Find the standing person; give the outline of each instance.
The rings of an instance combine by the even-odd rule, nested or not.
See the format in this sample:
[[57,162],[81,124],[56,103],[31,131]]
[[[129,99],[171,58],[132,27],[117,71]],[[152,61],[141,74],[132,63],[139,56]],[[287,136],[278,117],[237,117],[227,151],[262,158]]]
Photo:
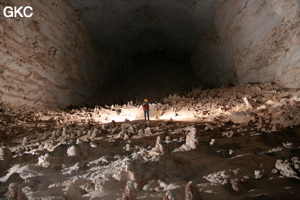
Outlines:
[[144,99],[142,106],[144,111],[144,117],[146,121],[147,119],[148,117],[148,120],[150,120],[149,117],[149,104],[147,99]]

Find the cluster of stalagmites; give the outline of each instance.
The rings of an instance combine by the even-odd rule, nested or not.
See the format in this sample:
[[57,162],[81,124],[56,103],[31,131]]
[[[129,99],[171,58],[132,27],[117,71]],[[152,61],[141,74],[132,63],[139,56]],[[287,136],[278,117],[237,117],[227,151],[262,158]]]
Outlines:
[[[275,84],[268,83],[257,85],[258,84],[237,86],[232,88],[223,88],[207,90],[196,89],[184,96],[174,95],[164,99],[164,104],[150,103],[151,115],[157,119],[161,118],[187,120],[202,120],[214,122],[218,122],[231,121],[236,124],[247,124],[252,121],[257,123],[257,128],[269,131],[274,127],[283,127],[296,126],[300,124],[300,110],[298,109],[300,100],[300,91],[295,89],[284,89]],[[120,121],[124,121],[126,117],[134,119],[142,118],[142,116],[140,104],[133,104],[133,102],[128,102],[128,104],[107,106],[103,107],[70,109],[65,111],[39,111],[32,115],[21,114],[13,124],[22,124],[22,121],[37,121],[42,122],[53,121],[56,125],[63,124],[69,125],[74,124],[99,123],[104,123],[109,122],[118,118]],[[8,123],[4,121],[1,123]]]
[[[121,181],[128,181],[122,195],[122,200],[130,200],[137,199],[137,191],[136,184],[142,179],[143,173],[140,168],[142,163],[159,161],[166,151],[165,147],[172,142],[178,142],[182,145],[174,149],[172,153],[193,150],[198,147],[199,130],[193,125],[185,126],[169,132],[167,137],[161,136],[166,132],[167,123],[177,123],[172,120],[164,122],[161,127],[152,127],[150,122],[144,128],[139,128],[127,119],[120,124],[113,120],[114,116],[120,116],[122,112],[126,118],[126,111],[135,112],[142,112],[139,106],[136,106],[131,102],[126,105],[120,106],[116,105],[104,108],[98,107],[91,109],[85,108],[59,112],[49,111],[27,116],[23,114],[21,120],[14,120],[14,124],[18,125],[29,122],[35,122],[35,127],[42,129],[41,135],[37,132],[33,133],[19,141],[19,146],[9,148],[0,148],[0,160],[7,162],[12,159],[13,155],[20,155],[25,152],[35,154],[45,150],[51,152],[61,145],[69,145],[65,153],[66,157],[77,157],[79,145],[86,142],[93,148],[97,147],[97,141],[115,142],[120,141],[124,142],[124,151],[133,152],[130,156],[120,159],[120,163],[116,162],[103,174]],[[230,89],[224,88],[209,90],[195,90],[184,97],[175,95],[165,99],[163,104],[151,104],[152,112],[160,117],[166,115],[175,117],[182,117],[182,119],[206,121],[204,131],[211,131],[221,127],[230,121],[234,124],[233,127],[239,132],[245,131],[245,125],[252,123],[252,131],[269,132],[274,132],[283,127],[292,127],[300,124],[300,92],[296,90],[288,90],[280,88],[272,83],[262,85],[253,85],[239,86]],[[286,177],[299,179],[299,157],[285,160],[280,159],[276,161],[274,172]],[[153,180],[141,187],[146,191],[166,191],[163,200],[175,200],[176,196],[171,192],[172,186],[167,184],[160,180]],[[228,180],[229,176],[223,170],[203,177],[210,182],[218,184],[230,184],[235,191],[239,190],[238,184],[240,180],[234,179]],[[189,182],[185,188],[185,200],[192,200],[200,198],[199,190],[193,182]],[[144,148],[132,145],[132,141],[144,137],[157,137],[154,147]],[[56,165],[55,160],[49,152],[39,156],[37,166],[47,168]],[[11,185],[8,190],[7,195],[26,200],[25,194],[16,185]],[[71,173],[84,166],[78,162],[73,168],[65,169],[65,173]],[[257,179],[264,177],[264,170],[255,170],[253,177]],[[221,132],[224,137],[232,137],[236,132],[230,130]],[[92,190],[101,189],[102,185],[94,181]],[[1,128],[10,123],[2,119]],[[181,135],[181,139],[173,139],[171,135]],[[213,146],[216,141],[212,139],[209,144]],[[90,191],[91,187],[86,186],[86,191]],[[112,119],[109,124],[103,123]],[[101,162],[106,162],[104,158]]]
[[279,173],[283,176],[285,177],[292,178],[300,179],[300,161],[299,157],[294,157],[290,159],[284,159],[286,160],[279,159],[276,161],[275,168],[272,172],[275,173]]
[[17,185],[19,184],[15,183],[11,183],[8,188],[8,192],[5,195],[6,198],[10,200],[28,200],[28,199],[22,190],[22,188]]
[[[184,200],[197,200],[201,199],[200,193],[199,190],[195,184],[191,181],[187,183],[187,184],[185,187],[185,195]],[[128,181],[126,186],[122,195],[122,200],[137,200],[137,190],[134,185],[134,182],[132,181]],[[179,200],[176,196],[175,194],[168,190],[164,196],[162,200]]]

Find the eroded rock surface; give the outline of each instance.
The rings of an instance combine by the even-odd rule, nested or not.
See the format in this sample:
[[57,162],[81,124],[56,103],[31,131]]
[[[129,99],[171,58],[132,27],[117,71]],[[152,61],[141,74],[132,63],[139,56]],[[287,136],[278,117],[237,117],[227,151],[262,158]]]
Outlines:
[[34,15],[30,18],[11,19],[3,17],[0,26],[1,43],[0,44],[0,60],[1,72],[0,76],[1,90],[0,100],[6,110],[23,107],[48,108],[56,108],[81,103],[89,97],[93,95],[95,90],[113,77],[128,61],[120,54],[103,44],[97,43],[92,37],[86,28],[77,12],[71,7],[67,1],[45,2],[30,0],[25,3],[16,3],[9,1],[0,4],[0,10],[2,11],[6,5],[14,6],[27,5],[34,7]]

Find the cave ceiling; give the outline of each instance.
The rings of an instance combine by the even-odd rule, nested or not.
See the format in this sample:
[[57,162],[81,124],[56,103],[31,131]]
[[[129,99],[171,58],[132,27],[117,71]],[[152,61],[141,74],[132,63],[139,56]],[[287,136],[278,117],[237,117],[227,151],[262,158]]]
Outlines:
[[158,50],[172,51],[179,54],[183,52],[187,53],[191,53],[195,47],[199,38],[208,30],[212,27],[214,14],[214,8],[216,0],[133,0],[73,0],[69,0],[71,4],[80,14],[85,24],[95,39],[112,47],[126,54],[131,56]]

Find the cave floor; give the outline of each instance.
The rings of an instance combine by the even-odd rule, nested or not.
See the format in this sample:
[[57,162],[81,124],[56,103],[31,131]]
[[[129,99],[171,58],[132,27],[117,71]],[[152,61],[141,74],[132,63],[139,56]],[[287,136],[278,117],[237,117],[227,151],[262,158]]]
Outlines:
[[141,106],[129,102],[123,105],[98,106],[91,108],[84,107],[61,110],[23,110],[0,113],[0,197],[19,193],[31,200],[42,199],[102,199],[106,200],[121,199],[127,181],[132,180],[137,192],[137,199],[162,199],[168,190],[176,195],[177,200],[184,199],[185,187],[192,180],[203,199],[300,199],[300,159],[300,91],[296,89],[286,89],[272,83],[265,84],[250,84],[226,88],[207,90],[196,89],[184,95],[175,94],[164,99],[159,103],[150,103],[150,121],[144,121]]
[[[9,183],[16,182],[22,185],[26,194],[31,199],[67,199],[120,199],[125,185],[128,171],[132,172],[138,189],[138,199],[162,199],[168,187],[180,199],[184,199],[184,187],[188,181],[193,181],[197,186],[203,199],[299,199],[299,179],[282,177],[279,173],[272,173],[277,159],[282,158],[292,158],[300,154],[300,127],[288,128],[270,133],[251,131],[251,124],[237,127],[230,122],[219,128],[212,130],[205,130],[207,123],[199,122],[151,121],[147,124],[143,119],[129,122],[108,123],[106,127],[120,127],[124,124],[132,124],[138,129],[145,129],[149,126],[154,131],[153,135],[139,136],[135,135],[131,136],[130,142],[117,137],[105,132],[98,139],[93,141],[93,148],[90,141],[74,144],[80,136],[75,136],[67,142],[56,147],[53,151],[39,150],[37,142],[41,144],[46,142],[51,135],[44,136],[44,141],[37,135],[43,128],[35,126],[38,122],[25,123],[24,127],[12,126],[4,126],[8,129],[16,134],[5,134],[6,130],[1,129],[1,143],[12,149],[16,148],[12,158],[7,161],[1,161],[1,185],[0,196],[6,194]],[[125,158],[142,149],[149,151],[154,147],[158,135],[165,141],[166,136],[170,136],[171,142],[161,142],[165,152],[153,155],[140,153],[144,161],[136,160],[128,166],[127,172],[123,167]],[[197,132],[198,144],[196,150],[172,152],[185,143],[179,138],[186,135],[185,127],[195,126]],[[46,167],[39,164],[39,156],[49,153],[52,162]],[[1,115],[1,122],[14,123],[18,120],[18,116]],[[76,147],[76,156],[67,156],[67,149],[75,144]],[[101,124],[85,124],[77,128],[101,128]],[[25,136],[31,141],[31,146],[24,147],[20,146]],[[223,135],[222,132],[232,130],[234,135],[228,137]],[[255,179],[255,171],[261,172],[261,177]],[[147,191],[142,188],[152,181]],[[292,146],[288,147],[282,145],[292,141]],[[130,150],[125,150],[128,142],[131,146]],[[158,180],[162,181],[166,186],[157,184]],[[95,186],[96,180],[100,181],[101,185]],[[237,186],[237,192],[232,186],[234,182]],[[210,144],[213,138],[215,142]]]

